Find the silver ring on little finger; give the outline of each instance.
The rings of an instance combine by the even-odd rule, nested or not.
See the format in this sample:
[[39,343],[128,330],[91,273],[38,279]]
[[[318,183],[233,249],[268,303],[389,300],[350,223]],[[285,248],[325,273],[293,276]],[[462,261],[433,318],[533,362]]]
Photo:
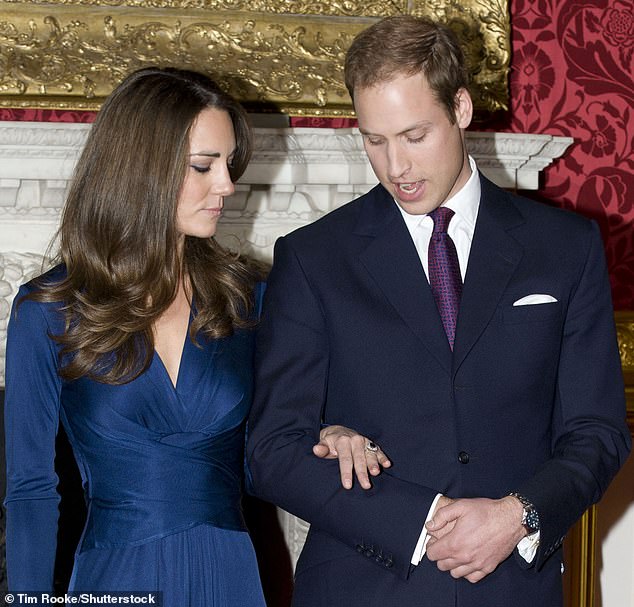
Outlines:
[[369,440],[366,444],[365,449],[368,451],[372,452],[376,452],[380,449],[379,448],[374,442],[370,441]]

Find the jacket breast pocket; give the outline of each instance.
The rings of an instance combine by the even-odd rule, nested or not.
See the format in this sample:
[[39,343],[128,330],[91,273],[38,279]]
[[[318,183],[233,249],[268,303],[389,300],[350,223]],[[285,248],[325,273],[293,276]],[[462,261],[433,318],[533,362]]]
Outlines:
[[503,310],[502,319],[505,324],[536,323],[554,322],[561,319],[562,311],[562,306],[560,302],[547,303],[517,306],[508,305]]

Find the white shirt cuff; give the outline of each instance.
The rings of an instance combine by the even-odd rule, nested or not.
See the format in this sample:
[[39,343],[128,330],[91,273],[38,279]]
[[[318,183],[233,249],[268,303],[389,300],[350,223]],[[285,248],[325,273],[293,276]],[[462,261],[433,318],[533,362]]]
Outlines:
[[540,532],[536,530],[536,532],[523,538],[517,545],[518,553],[526,562],[530,563],[534,560],[540,541]]
[[424,556],[426,551],[426,547],[428,538],[428,533],[425,525],[433,516],[438,500],[443,496],[439,492],[436,496],[430,507],[424,524],[413,554],[411,560],[411,564],[418,565]]

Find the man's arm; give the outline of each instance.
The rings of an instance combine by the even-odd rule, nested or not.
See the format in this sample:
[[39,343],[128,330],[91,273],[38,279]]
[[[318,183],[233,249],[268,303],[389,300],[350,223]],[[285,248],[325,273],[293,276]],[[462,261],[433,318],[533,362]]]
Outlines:
[[327,399],[329,364],[329,338],[325,315],[315,291],[287,239],[280,239],[276,245],[275,264],[270,276],[265,299],[264,311],[258,333],[256,356],[256,386],[254,403],[249,422],[248,462],[256,494],[298,516],[352,548],[361,552],[363,546],[373,546],[373,553],[382,558],[382,564],[405,578],[409,573],[410,561],[428,511],[438,491],[405,481],[385,472],[373,479],[373,487],[367,491],[356,485],[349,491],[341,486],[337,461],[320,459],[313,454],[313,447],[318,440],[323,408]]
[[[593,222],[585,255],[582,259],[577,284],[571,295],[562,335],[554,413],[552,423],[552,456],[534,476],[515,489],[535,505],[540,517],[540,545],[534,563],[537,568],[560,546],[567,531],[589,506],[598,501],[627,456],[631,443],[625,420],[624,395],[607,271],[598,230]],[[525,534],[521,526],[522,508],[515,498],[507,497],[500,500],[471,499],[461,500],[437,511],[429,528],[433,538],[427,552],[429,558],[436,561],[439,568],[450,571],[454,577],[465,577],[471,582],[479,581],[507,557]]]
[[591,505],[599,501],[612,479],[626,460],[631,448],[631,437],[627,426],[623,380],[615,327],[609,279],[600,234],[596,223],[592,222],[585,259],[567,310],[561,345],[552,428],[553,455],[537,473],[514,490],[526,497],[534,504],[540,516],[542,538],[537,558],[537,568],[560,546],[567,531]]

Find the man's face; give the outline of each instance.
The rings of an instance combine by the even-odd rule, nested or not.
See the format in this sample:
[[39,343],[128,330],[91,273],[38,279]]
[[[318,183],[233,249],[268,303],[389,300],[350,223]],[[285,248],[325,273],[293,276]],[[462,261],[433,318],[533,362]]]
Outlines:
[[469,125],[472,115],[472,102],[467,90],[461,89],[457,95],[456,120],[452,125],[445,109],[434,96],[423,73],[411,76],[399,75],[392,80],[367,88],[355,90],[354,103],[360,130],[363,136],[364,146],[373,170],[382,184],[406,212],[412,214],[426,214],[443,204],[466,184],[471,172],[465,147],[463,130]]

